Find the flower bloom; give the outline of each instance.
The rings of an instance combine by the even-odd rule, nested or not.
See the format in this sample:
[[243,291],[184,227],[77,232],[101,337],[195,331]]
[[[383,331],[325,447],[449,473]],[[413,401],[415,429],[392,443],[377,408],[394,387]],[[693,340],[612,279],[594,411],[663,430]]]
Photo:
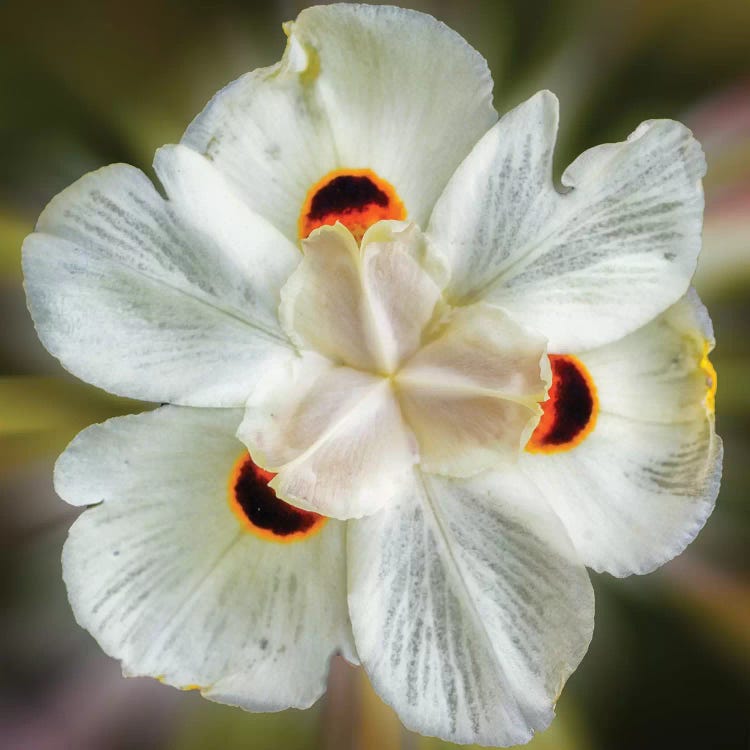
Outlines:
[[690,131],[673,121],[644,122],[625,142],[592,148],[567,167],[559,192],[551,179],[558,101],[543,91],[495,122],[489,74],[483,59],[452,31],[425,15],[395,8],[339,5],[307,9],[286,31],[290,41],[281,64],[243,76],[216,96],[176,145],[159,149],[154,165],[166,198],[136,169],[118,164],[86,176],[51,201],[23,249],[28,302],[42,341],[74,374],[120,395],[173,404],[85,429],[57,462],[57,493],[75,505],[96,505],[75,522],[63,554],[64,574],[76,617],[131,674],[146,674],[255,711],[308,706],[322,694],[330,654],[361,661],[376,689],[411,729],[459,742],[518,744],[549,724],[559,691],[588,648],[593,626],[593,594],[585,566],[619,575],[648,572],[680,552],[704,524],[718,491],[722,446],[714,431],[711,321],[689,285],[700,247],[704,158]]

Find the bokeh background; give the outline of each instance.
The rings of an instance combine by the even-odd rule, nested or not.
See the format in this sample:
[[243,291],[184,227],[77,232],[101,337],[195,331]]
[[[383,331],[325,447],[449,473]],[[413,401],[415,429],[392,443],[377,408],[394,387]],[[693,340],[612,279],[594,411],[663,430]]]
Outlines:
[[[357,670],[335,662],[328,694],[313,710],[260,716],[213,704],[146,679],[122,679],[118,668],[73,621],[60,575],[60,549],[75,512],[55,497],[50,479],[54,458],[81,427],[107,417],[144,408],[76,382],[39,346],[25,308],[20,268],[20,246],[47,200],[82,174],[118,160],[136,165],[150,174],[152,154],[160,144],[178,141],[186,125],[218,88],[247,70],[276,61],[284,48],[281,21],[294,17],[305,4],[288,1],[259,4],[243,0],[6,0],[0,3],[0,529],[0,746],[9,750],[51,750],[288,748],[437,750],[451,746],[406,732]],[[595,575],[597,625],[590,651],[564,691],[552,729],[531,741],[532,750],[706,749],[748,750],[750,743],[750,308],[750,6],[749,0],[486,0],[482,2],[437,0],[403,3],[432,13],[459,31],[488,58],[496,83],[496,105],[501,113],[541,87],[553,89],[562,101],[562,123],[557,155],[559,171],[585,147],[623,138],[644,118],[675,117],[692,127],[707,151],[705,248],[696,283],[713,316],[719,344],[713,357],[719,374],[718,427],[726,446],[725,476],[718,506],[698,540],[682,556],[652,575],[624,580]]]

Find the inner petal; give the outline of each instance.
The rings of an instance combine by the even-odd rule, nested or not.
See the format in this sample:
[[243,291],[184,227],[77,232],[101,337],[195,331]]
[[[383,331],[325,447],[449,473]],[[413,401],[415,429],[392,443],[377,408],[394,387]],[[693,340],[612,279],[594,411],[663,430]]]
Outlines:
[[566,451],[581,443],[593,429],[597,418],[598,404],[594,383],[588,371],[581,361],[571,355],[549,355],[553,378],[548,399],[542,404],[543,414],[526,447],[527,451],[535,453],[552,453]]
[[470,476],[503,462],[514,462],[542,416],[539,404],[545,397],[550,379],[545,340],[536,333],[523,328],[499,308],[490,305],[478,304],[456,309],[447,317],[445,328],[407,362],[394,379],[405,420],[416,436],[420,449],[421,466],[426,471],[454,476]]
[[264,470],[255,464],[248,453],[243,453],[235,464],[230,475],[228,499],[231,508],[245,530],[267,540],[284,543],[298,541],[320,531],[327,521],[326,517],[291,505],[278,498],[275,492],[268,484],[276,475]]
[[299,348],[317,352],[334,362],[372,373],[389,376],[420,347],[424,331],[440,308],[440,288],[423,264],[424,246],[423,236],[417,227],[399,222],[382,221],[372,226],[358,245],[351,231],[341,224],[321,227],[303,242],[303,258],[281,291],[280,320],[288,336]]
[[345,225],[359,242],[368,228],[380,220],[405,220],[406,210],[394,187],[370,169],[340,169],[328,173],[309,190],[303,205],[299,221],[299,239],[305,239],[316,229],[325,225],[333,225],[338,221]]

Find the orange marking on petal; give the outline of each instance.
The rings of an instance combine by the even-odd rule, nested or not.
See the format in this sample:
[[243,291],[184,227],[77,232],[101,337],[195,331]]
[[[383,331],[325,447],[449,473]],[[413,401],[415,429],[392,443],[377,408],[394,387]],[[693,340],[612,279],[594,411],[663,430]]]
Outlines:
[[547,400],[542,404],[543,414],[526,447],[527,451],[534,453],[555,453],[569,450],[578,445],[590,434],[595,425],[598,412],[598,402],[595,385],[588,371],[581,361],[571,355],[549,355],[553,378]]
[[380,220],[404,220],[407,214],[404,206],[393,186],[369,169],[341,169],[330,172],[312,186],[307,195],[299,218],[299,237],[304,240],[316,229],[325,225],[334,225],[337,221],[346,226],[359,242],[368,228]]
[[278,498],[275,492],[268,484],[275,475],[256,465],[246,451],[238,458],[231,471],[228,486],[228,497],[230,508],[239,520],[243,529],[265,540],[281,543],[291,543],[308,537],[320,531],[328,519],[324,516],[295,507]]

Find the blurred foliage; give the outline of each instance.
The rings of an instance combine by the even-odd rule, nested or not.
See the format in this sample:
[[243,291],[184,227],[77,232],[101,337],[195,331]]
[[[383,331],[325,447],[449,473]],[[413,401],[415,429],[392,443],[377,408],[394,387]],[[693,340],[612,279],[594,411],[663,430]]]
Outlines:
[[[256,717],[146,680],[122,680],[115,665],[72,620],[60,578],[59,551],[74,511],[55,499],[51,486],[51,462],[77,430],[92,422],[145,407],[103,393],[71,379],[37,342],[21,290],[20,244],[48,199],[83,173],[112,162],[130,162],[149,172],[153,151],[163,143],[177,141],[187,124],[216,90],[245,71],[278,60],[285,42],[279,26],[304,6],[294,1],[263,3],[235,0],[65,0],[5,0],[0,6],[0,140],[5,146],[0,168],[0,466],[2,535],[0,587],[4,613],[0,625],[0,731],[5,748],[100,750],[114,748],[189,750],[215,747],[439,750],[450,745],[406,732],[357,670],[336,661],[328,695],[312,710]],[[590,652],[564,692],[553,727],[532,741],[531,750],[608,750],[675,747],[747,750],[750,745],[750,477],[746,466],[750,445],[750,304],[750,3],[746,0],[435,0],[403,4],[433,13],[462,34],[487,57],[495,78],[497,107],[501,112],[542,87],[560,95],[562,122],[557,154],[558,173],[578,152],[596,143],[623,139],[642,119],[673,116],[688,123],[705,145],[709,164],[704,255],[696,280],[714,318],[718,343],[714,358],[719,374],[718,425],[726,446],[725,478],[717,509],[704,531],[685,554],[652,576],[625,581],[595,575],[597,626]]]

